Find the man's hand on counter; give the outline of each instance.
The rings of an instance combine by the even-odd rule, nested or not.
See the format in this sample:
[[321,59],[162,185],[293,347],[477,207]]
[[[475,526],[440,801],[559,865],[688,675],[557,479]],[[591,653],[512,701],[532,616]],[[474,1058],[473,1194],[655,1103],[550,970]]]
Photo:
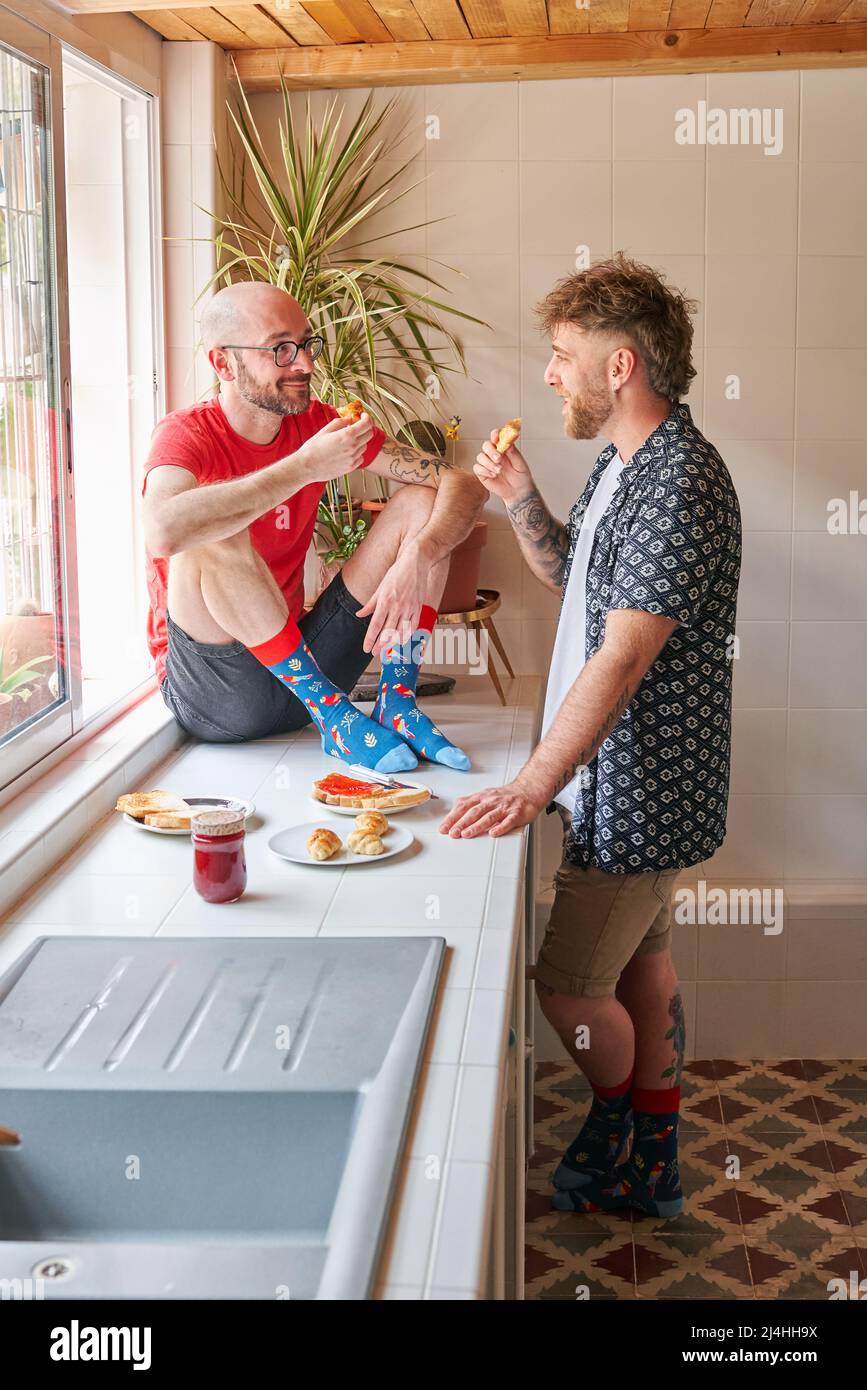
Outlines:
[[486,789],[457,799],[451,810],[439,825],[439,832],[454,838],[471,837],[486,833],[496,837],[529,824],[537,818],[546,807],[551,797],[545,795],[541,796],[516,779],[506,786]]

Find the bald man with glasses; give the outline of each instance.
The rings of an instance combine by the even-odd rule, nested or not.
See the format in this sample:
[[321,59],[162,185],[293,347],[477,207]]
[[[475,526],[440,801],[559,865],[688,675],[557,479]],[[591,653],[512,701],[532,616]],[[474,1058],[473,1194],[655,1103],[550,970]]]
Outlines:
[[[470,761],[415,704],[415,680],[446,580],[451,551],[470,533],[488,494],[476,479],[441,458],[390,439],[365,413],[354,423],[311,394],[312,366],[324,346],[297,300],[274,285],[243,283],[220,290],[208,303],[202,322],[202,341],[220,385],[215,396],[167,416],[154,431],[142,486],[149,600],[148,640],[163,698],[189,733],[209,742],[238,742],[296,730],[312,720],[320,731],[323,749],[336,757],[388,773],[413,768],[420,758],[465,770]],[[360,468],[404,484],[389,499],[373,529],[306,614],[303,610],[303,569],[325,484]],[[369,719],[346,698],[376,651],[383,663],[379,694]]]

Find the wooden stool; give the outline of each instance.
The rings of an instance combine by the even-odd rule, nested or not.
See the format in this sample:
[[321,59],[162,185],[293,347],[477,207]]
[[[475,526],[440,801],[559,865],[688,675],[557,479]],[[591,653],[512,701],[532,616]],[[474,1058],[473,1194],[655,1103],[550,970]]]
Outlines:
[[[490,589],[478,588],[475,608],[468,611],[456,613],[439,613],[437,622],[452,625],[465,624],[469,628],[479,631],[484,627],[503,661],[510,677],[515,678],[506,652],[493,621],[493,615],[501,605],[500,592]],[[507,704],[497,671],[489,653],[488,658],[488,672],[502,705]]]

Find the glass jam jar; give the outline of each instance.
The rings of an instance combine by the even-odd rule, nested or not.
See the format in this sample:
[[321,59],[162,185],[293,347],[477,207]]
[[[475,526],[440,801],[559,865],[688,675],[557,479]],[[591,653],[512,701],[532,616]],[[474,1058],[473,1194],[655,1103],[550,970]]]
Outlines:
[[197,813],[191,819],[194,866],[193,881],[195,889],[206,902],[215,903],[234,902],[242,896],[247,884],[247,872],[245,854],[245,817],[243,813],[225,809],[213,809]]

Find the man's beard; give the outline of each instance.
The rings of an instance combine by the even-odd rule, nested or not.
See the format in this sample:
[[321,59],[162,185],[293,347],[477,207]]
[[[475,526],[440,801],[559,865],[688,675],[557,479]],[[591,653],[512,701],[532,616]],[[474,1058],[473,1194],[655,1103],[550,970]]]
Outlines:
[[568,396],[564,427],[566,435],[574,439],[594,439],[601,433],[603,426],[612,413],[614,406],[614,396],[607,384],[607,377],[601,376],[597,382],[588,384],[580,396]]
[[240,358],[236,358],[236,386],[239,393],[246,402],[261,409],[280,416],[299,414],[306,411],[310,404],[310,388],[309,379],[305,382],[293,383],[290,389],[297,392],[304,388],[303,398],[289,395],[290,386],[267,386],[255,381],[248,372]]

